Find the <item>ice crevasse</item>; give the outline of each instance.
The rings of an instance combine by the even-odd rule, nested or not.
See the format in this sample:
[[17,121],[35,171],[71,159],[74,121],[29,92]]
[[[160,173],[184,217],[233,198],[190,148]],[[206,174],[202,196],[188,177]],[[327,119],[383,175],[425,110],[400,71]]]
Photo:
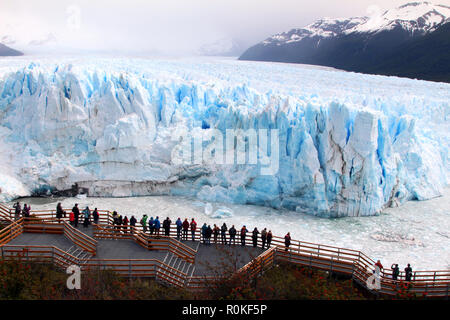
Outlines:
[[[31,63],[24,67],[0,72],[0,200],[4,201],[19,196],[69,189],[75,183],[88,190],[90,196],[184,195],[210,201],[263,205],[326,217],[360,216],[373,215],[388,206],[398,205],[409,200],[424,200],[439,196],[448,182],[448,105],[446,97],[438,99],[430,92],[429,99],[407,99],[404,104],[392,103],[389,94],[382,98],[366,99],[365,104],[343,97],[322,98],[320,86],[309,94],[284,93],[252,87],[246,84],[230,81],[203,81],[177,76],[157,77],[154,73],[132,72],[67,64],[45,65]],[[198,163],[175,163],[173,153],[179,142],[174,136],[195,137],[212,128],[225,134],[227,129],[278,129],[279,160],[277,173],[262,176],[259,164],[218,164],[205,159]],[[433,113],[440,109],[439,119],[434,124]]]

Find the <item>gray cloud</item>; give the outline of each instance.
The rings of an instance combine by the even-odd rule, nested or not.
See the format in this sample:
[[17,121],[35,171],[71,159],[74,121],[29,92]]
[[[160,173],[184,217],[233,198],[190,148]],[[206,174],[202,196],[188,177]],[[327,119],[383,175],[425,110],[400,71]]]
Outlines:
[[[315,0],[314,2],[301,0],[125,0],[42,0],[38,1],[22,0],[1,0],[0,5],[0,40],[3,35],[13,34],[20,47],[37,38],[45,38],[51,32],[57,39],[59,45],[78,49],[138,52],[156,52],[176,54],[194,53],[201,45],[225,38],[232,38],[238,40],[246,47],[264,39],[273,34],[297,27],[302,27],[321,17],[344,17],[366,15],[367,8],[372,5],[389,8],[403,4],[408,0]],[[442,0],[437,3],[450,4],[450,0]]]

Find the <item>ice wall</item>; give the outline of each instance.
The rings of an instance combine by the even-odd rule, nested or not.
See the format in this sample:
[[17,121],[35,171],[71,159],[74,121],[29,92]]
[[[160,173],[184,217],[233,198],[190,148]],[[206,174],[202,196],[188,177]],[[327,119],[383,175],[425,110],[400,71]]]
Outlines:
[[[162,76],[153,73],[124,71],[114,68],[66,64],[31,64],[0,75],[0,125],[2,129],[3,161],[13,166],[6,172],[1,172],[0,185],[3,199],[38,191],[70,189],[74,182],[88,189],[91,196],[131,196],[157,194],[188,195],[204,200],[280,207],[326,217],[373,215],[386,206],[396,205],[411,199],[423,200],[438,196],[448,181],[448,136],[442,134],[448,127],[448,100],[441,96],[443,83],[434,93],[432,84],[416,82],[431,87],[428,97],[413,100],[393,90],[383,97],[370,97],[370,82],[363,102],[345,95],[321,97],[321,92],[329,91],[319,78],[312,94],[288,93],[257,89],[230,79],[224,82],[208,73],[208,65],[201,65],[207,75],[206,81],[178,76],[162,63],[156,65]],[[227,129],[279,129],[279,168],[275,175],[261,175],[258,165],[219,165],[206,161],[190,165],[173,163],[173,149],[178,144],[174,136],[195,136],[212,127],[225,133]],[[432,120],[431,114],[439,109],[441,118],[424,126],[424,118]],[[381,77],[374,76],[379,87],[387,86]],[[332,76],[348,81],[348,72]]]

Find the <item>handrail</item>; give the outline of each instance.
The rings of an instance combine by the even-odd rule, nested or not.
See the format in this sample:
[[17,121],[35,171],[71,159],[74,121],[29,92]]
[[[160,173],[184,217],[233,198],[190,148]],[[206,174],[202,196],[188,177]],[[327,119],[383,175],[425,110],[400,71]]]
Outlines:
[[[79,261],[78,259],[69,253],[57,247],[53,246],[45,246],[29,245],[25,246],[21,245],[6,245],[1,247],[2,256],[3,258],[8,257],[5,253],[15,253],[19,257],[26,257],[29,261],[34,259],[39,260],[52,260],[52,262],[61,267],[66,268],[72,265],[78,265]],[[50,253],[52,255],[45,255]]]
[[[351,274],[355,281],[365,281],[371,276],[375,261],[360,251],[312,243],[303,241],[291,240],[291,244],[287,250],[284,243],[284,238],[273,236],[272,241],[273,247],[259,256],[253,261],[239,270],[258,271],[263,264],[274,259],[313,267],[335,272]],[[169,232],[169,236],[151,236],[140,230],[143,226],[126,226],[128,233],[123,234],[120,230],[125,230],[123,226],[119,226],[119,231],[114,233],[100,225],[104,220],[108,226],[112,226],[113,222],[110,210],[98,210],[101,212],[98,229],[123,238],[133,238],[136,242],[150,250],[155,249],[165,249],[192,263],[189,257],[195,258],[195,250],[179,241],[175,240],[176,230],[173,225]],[[428,288],[440,288],[450,285],[450,270],[430,270],[428,271],[414,271],[411,283],[418,290],[432,290]],[[391,269],[381,270],[381,282],[383,293],[395,294],[392,288],[398,285],[403,280],[393,280]],[[36,217],[44,218],[44,221],[53,221],[54,210],[49,211],[33,212]],[[202,240],[200,228],[195,231],[195,240]],[[246,236],[246,243],[251,243],[251,231]],[[404,275],[400,272],[399,279]],[[229,241],[229,235],[226,235],[227,241]],[[237,234],[237,241],[241,237]],[[252,262],[253,268],[249,269]],[[189,231],[189,240],[191,236]]]
[[96,254],[97,241],[73,227],[68,223],[65,221],[63,222],[64,230],[64,235],[70,239],[70,240],[83,249],[89,252],[93,255],[95,256]]
[[97,224],[94,227],[94,237],[103,238],[108,238],[133,239],[135,242],[148,250],[166,250],[176,255],[182,259],[190,263],[194,263],[195,259],[196,251],[192,248],[168,236],[154,236],[146,234],[137,228],[132,226],[127,226],[127,228],[112,226],[108,229],[105,225]]
[[23,218],[22,218],[17,221],[14,221],[6,227],[1,230],[0,231],[0,246],[2,246],[6,244],[18,236],[23,232]]

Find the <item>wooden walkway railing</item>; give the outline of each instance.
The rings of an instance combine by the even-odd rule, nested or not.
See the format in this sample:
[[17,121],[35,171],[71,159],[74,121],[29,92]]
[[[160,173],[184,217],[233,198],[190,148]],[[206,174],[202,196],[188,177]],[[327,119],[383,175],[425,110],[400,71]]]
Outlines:
[[80,247],[84,250],[90,253],[94,256],[96,255],[97,247],[97,241],[88,236],[77,229],[71,226],[68,222],[64,221],[63,224],[64,230],[64,234],[67,238]]
[[[373,273],[375,261],[359,251],[302,241],[292,240],[289,249],[285,247],[283,238],[274,236],[272,240],[272,247],[254,260],[239,270],[239,272],[249,272],[254,276],[258,275],[265,268],[269,267],[276,261],[282,261],[350,276],[357,282],[366,287],[367,280]],[[112,237],[119,237],[125,239],[133,239],[148,250],[155,250],[168,249],[178,256],[188,261],[195,261],[195,250],[174,239],[176,235],[176,228],[171,228],[169,237],[165,236],[155,237],[141,231],[143,227],[139,226],[134,228],[128,227],[128,232],[124,233],[122,228],[114,231],[112,215],[109,211],[104,210],[100,211],[100,222],[93,236],[101,234],[103,238]],[[450,270],[438,270],[434,271],[415,271],[409,284],[411,292],[439,297],[448,297],[450,284]],[[381,288],[378,292],[389,295],[396,295],[400,285],[404,284],[404,274],[401,270],[398,280],[393,281],[391,269],[383,269],[380,278]],[[23,230],[16,225],[9,227],[8,231],[0,232],[0,239],[6,239],[2,243],[7,243],[11,237],[16,236]],[[50,211],[32,211],[33,215],[38,218],[43,218],[50,223],[55,223],[54,210]],[[207,278],[195,276],[189,280],[189,287],[199,289]],[[133,274],[146,273],[141,269],[145,267],[132,264],[133,272],[127,271],[128,275]],[[118,263],[122,269],[128,260],[101,260]],[[195,240],[200,241],[201,237],[200,228],[195,232]],[[246,243],[251,245],[251,235],[247,234]],[[171,275],[171,267],[167,266],[167,274]],[[95,266],[95,260],[91,260],[92,266]],[[189,231],[188,239],[191,240],[191,232]],[[148,270],[149,275],[156,272]],[[238,234],[236,241],[241,242]],[[9,210],[3,209],[3,214]],[[230,237],[227,233],[227,242]],[[177,281],[173,280],[176,286]]]
[[18,236],[23,232],[23,218],[22,218],[17,221],[13,221],[6,227],[1,230],[0,231],[0,246],[2,246],[6,244]]
[[126,228],[122,228],[111,225],[96,224],[94,227],[94,238],[105,239],[133,239],[138,244],[148,250],[170,251],[171,252],[180,258],[190,263],[195,263],[196,250],[171,237],[165,236],[154,236],[142,232],[140,228],[129,226]]
[[79,265],[79,260],[75,257],[67,252],[58,248],[54,246],[39,246],[29,245],[25,246],[19,245],[5,245],[0,248],[3,260],[8,260],[19,259],[23,261],[45,262],[50,263],[54,263],[58,267],[65,271],[69,266],[74,265]]

